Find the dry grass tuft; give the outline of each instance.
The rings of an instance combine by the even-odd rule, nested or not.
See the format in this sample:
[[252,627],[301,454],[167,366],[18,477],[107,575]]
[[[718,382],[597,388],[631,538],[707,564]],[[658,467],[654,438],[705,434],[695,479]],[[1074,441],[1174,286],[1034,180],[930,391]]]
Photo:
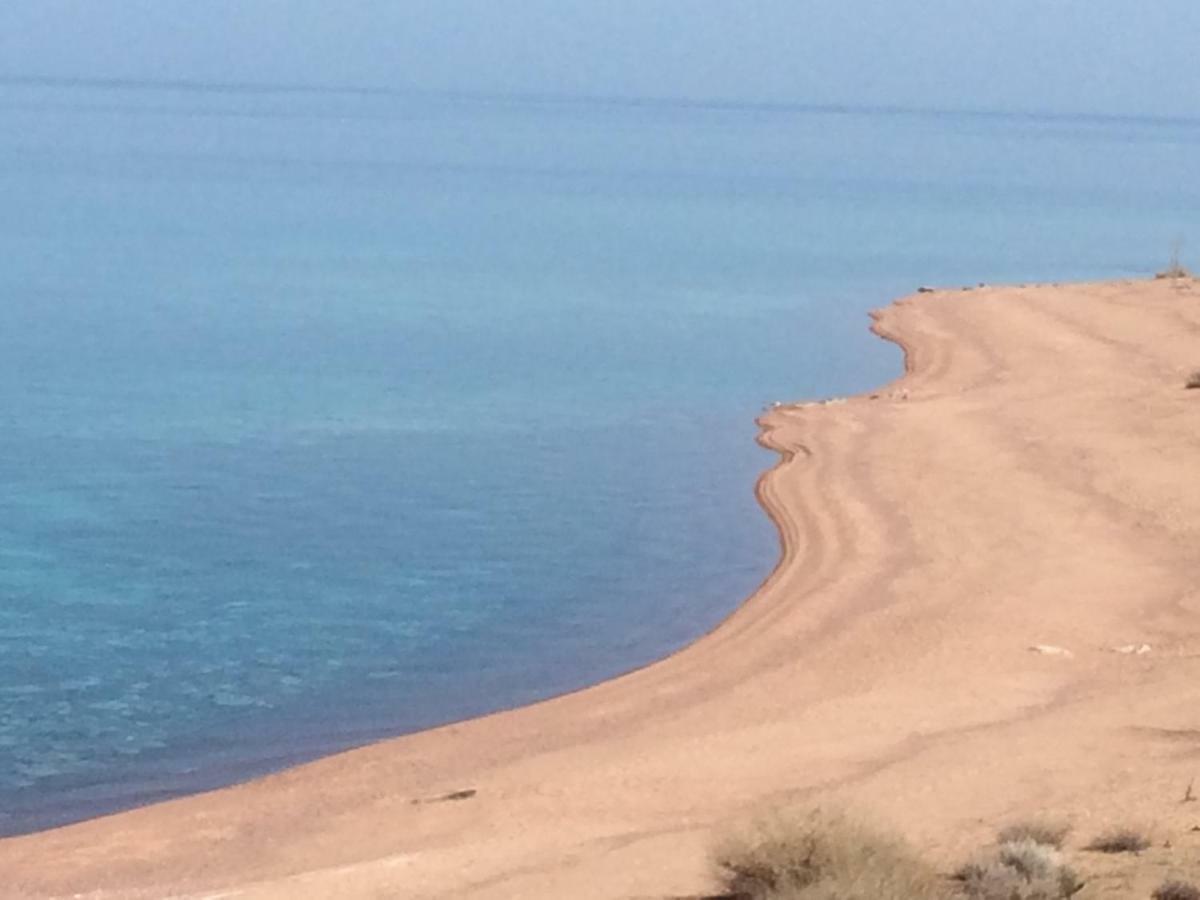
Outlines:
[[1156,279],[1188,279],[1193,277],[1191,272],[1183,266],[1180,260],[1180,255],[1182,248],[1182,239],[1177,239],[1173,244],[1168,268],[1155,274]]
[[1190,279],[1194,276],[1188,269],[1176,263],[1166,269],[1156,273],[1154,278],[1161,280]]
[[1150,840],[1141,832],[1132,828],[1125,827],[1112,829],[1097,836],[1085,849],[1092,851],[1112,854],[1121,853],[1139,853],[1150,846]]
[[1064,864],[1056,848],[1049,844],[1027,838],[1001,843],[990,853],[960,869],[955,878],[962,882],[965,895],[974,900],[1059,900],[1073,896],[1083,886],[1074,870]]
[[1060,850],[1070,830],[1070,825],[1061,822],[1045,820],[1029,820],[1011,824],[998,832],[997,841],[1000,845],[1028,841]]
[[1152,893],[1152,900],[1200,900],[1200,889],[1190,883],[1177,880],[1167,880]]
[[1185,383],[1185,388],[1190,389],[1200,389],[1200,370],[1196,370],[1191,373]]
[[841,816],[818,812],[795,815],[777,812],[719,843],[713,854],[717,875],[727,896],[741,900],[944,900],[949,894],[934,872],[918,859],[902,841],[875,833]]

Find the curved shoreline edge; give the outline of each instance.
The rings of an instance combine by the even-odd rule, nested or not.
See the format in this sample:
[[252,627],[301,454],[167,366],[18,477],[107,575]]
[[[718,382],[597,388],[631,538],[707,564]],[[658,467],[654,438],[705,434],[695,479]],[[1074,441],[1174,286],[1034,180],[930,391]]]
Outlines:
[[[773,501],[765,489],[766,482],[775,470],[788,465],[802,449],[773,445],[769,436],[773,428],[764,412],[755,418],[757,444],[777,456],[776,461],[757,476],[753,488],[756,501],[774,530],[778,548],[775,560],[760,582],[711,628],[666,654],[627,668],[599,681],[516,706],[502,706],[476,716],[452,720],[415,731],[386,734],[365,743],[296,758],[281,766],[260,767],[258,772],[218,783],[214,786],[148,789],[144,793],[148,799],[132,801],[118,809],[101,811],[61,823],[0,835],[0,840],[25,837],[122,814],[145,807],[235,787],[322,759],[425,732],[456,726],[468,721],[508,713],[521,708],[552,702],[589,691],[602,684],[628,676],[660,664],[717,632],[772,581],[783,567],[796,563],[795,555],[789,548],[785,508]],[[885,309],[869,310],[870,331],[883,340],[897,345],[902,351],[902,372],[894,379],[876,389],[883,390],[900,384],[908,373],[910,349],[902,335],[889,334],[878,325]],[[778,408],[792,408],[820,400],[783,402]],[[846,399],[861,399],[874,389],[846,396]]]
[[[872,314],[872,332],[903,350],[904,374],[875,391],[833,401],[784,405],[759,417],[759,442],[780,457],[756,482],[756,497],[780,535],[780,559],[758,588],[714,629],[672,655],[595,685],[526,706],[350,750],[243,784],[0,843],[0,864],[20,897],[489,897],[649,897],[707,891],[707,846],[714,829],[767,803],[834,802],[888,821],[938,854],[949,856],[1007,817],[1052,809],[1090,826],[1128,818],[1183,826],[1187,809],[1165,802],[1192,767],[1179,741],[1200,741],[1200,581],[1200,488],[1185,476],[1200,449],[1199,395],[1182,390],[1183,375],[1200,364],[1200,287],[1193,283],[1129,282],[938,291],[905,297]],[[1120,648],[1144,644],[1153,652],[1126,654]]]

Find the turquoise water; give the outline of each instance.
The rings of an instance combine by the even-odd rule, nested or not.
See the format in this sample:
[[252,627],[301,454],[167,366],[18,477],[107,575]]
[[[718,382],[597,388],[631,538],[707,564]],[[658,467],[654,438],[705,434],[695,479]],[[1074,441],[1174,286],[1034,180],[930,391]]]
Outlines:
[[711,628],[763,579],[776,558],[775,535],[753,501],[753,480],[774,460],[754,445],[754,415],[769,401],[859,391],[896,375],[900,355],[868,334],[865,311],[921,284],[1125,277],[1162,267],[1176,236],[1200,238],[1198,121],[434,96],[326,91],[180,89],[0,83],[0,727],[0,832],[22,831],[235,780],[323,752],[569,690],[655,659]]

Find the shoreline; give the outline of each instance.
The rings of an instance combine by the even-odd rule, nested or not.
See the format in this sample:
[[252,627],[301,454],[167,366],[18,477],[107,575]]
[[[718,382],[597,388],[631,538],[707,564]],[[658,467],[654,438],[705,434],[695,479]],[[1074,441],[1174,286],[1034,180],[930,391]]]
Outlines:
[[[1189,730],[1200,639],[1187,586],[1198,572],[1187,531],[1200,517],[1200,488],[1178,483],[1180,462],[1200,440],[1189,397],[1162,373],[1200,360],[1200,287],[1150,281],[937,291],[905,297],[872,314],[872,332],[902,349],[904,374],[868,394],[777,407],[759,416],[759,442],[780,459],[759,477],[754,492],[780,537],[780,558],[759,587],[712,630],[673,654],[595,685],[533,704],[348,750],[239,785],[0,842],[0,860],[22,898],[105,890],[108,896],[376,896],[650,896],[706,890],[705,849],[712,830],[762,804],[818,799],[869,811],[944,854],[979,835],[979,818],[1026,811],[1055,797],[1075,813],[1100,822],[1147,784],[1121,781],[1122,759],[1146,752],[1145,737],[1128,737],[1130,697],[1156,710],[1155,727]],[[1128,659],[1103,651],[1136,633],[1169,652]],[[1129,438],[1148,396],[1162,434]],[[1174,782],[1185,769],[1151,740],[1162,767],[1149,778]],[[1070,662],[1029,651],[1029,647],[1070,646]],[[1063,781],[1046,785],[1046,769]]]

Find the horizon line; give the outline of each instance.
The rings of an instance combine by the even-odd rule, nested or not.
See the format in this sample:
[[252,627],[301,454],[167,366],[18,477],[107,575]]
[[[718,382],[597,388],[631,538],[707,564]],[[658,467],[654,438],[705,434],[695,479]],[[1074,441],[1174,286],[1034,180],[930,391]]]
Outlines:
[[1131,122],[1149,125],[1177,125],[1200,126],[1200,116],[1088,111],[1065,111],[1025,108],[968,107],[871,102],[766,100],[614,94],[569,94],[533,91],[493,91],[470,89],[395,87],[381,85],[262,82],[236,80],[222,81],[183,78],[171,79],[115,77],[0,74],[0,87],[33,87],[160,92],[170,91],[221,94],[322,94],[407,98],[440,98],[480,102],[501,102],[555,105],[603,105],[632,107],[789,112],[814,114],[921,116],[955,115],[999,119],[1023,119],[1031,121],[1068,121],[1102,123]]

